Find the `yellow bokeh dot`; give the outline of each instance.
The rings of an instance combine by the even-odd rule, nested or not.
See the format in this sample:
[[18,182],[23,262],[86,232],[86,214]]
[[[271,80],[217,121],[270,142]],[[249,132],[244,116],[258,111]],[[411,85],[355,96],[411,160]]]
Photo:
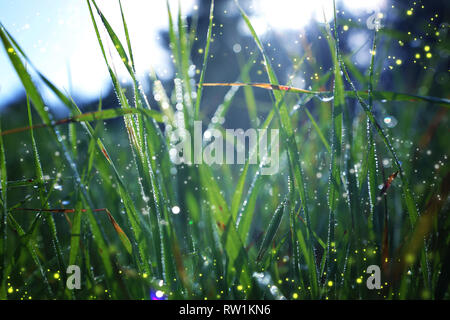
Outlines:
[[343,28],[344,31],[348,31],[349,29],[348,25],[344,25]]
[[363,283],[362,282],[362,279],[361,278],[357,278],[356,282],[359,284]]
[[430,46],[426,45],[424,48],[424,51],[428,52],[429,50],[430,52]]
[[14,51],[14,49],[12,48],[8,48],[8,50],[6,50],[10,53],[13,53]]
[[413,11],[411,10],[407,10],[406,14],[410,16],[411,15],[413,14]]
[[331,281],[327,281],[329,282],[327,283],[329,287],[332,287],[333,285],[333,281],[329,280]]
[[148,274],[147,273],[143,273],[143,275],[142,275],[144,279],[148,277]]
[[401,65],[402,64],[402,60],[401,59],[397,59],[396,62],[397,65]]
[[427,53],[426,56],[427,58],[431,58],[432,56],[432,54],[431,53]]
[[60,277],[59,273],[54,273],[53,277],[55,278],[53,279],[59,279]]
[[420,59],[421,57],[422,56],[418,53],[416,53],[415,56],[416,59]]
[[13,293],[14,290],[13,287],[9,287],[8,289],[8,293],[10,294]]
[[243,290],[243,286],[242,285],[238,285],[237,288],[238,291],[242,291]]

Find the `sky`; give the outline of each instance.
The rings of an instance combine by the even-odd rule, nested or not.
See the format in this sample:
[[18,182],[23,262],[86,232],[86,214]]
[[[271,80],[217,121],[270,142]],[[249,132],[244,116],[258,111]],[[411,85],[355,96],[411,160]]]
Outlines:
[[[21,46],[36,67],[63,91],[80,95],[87,99],[98,99],[109,87],[110,79],[94,31],[86,2],[82,0],[0,0],[0,21]],[[149,69],[153,68],[161,79],[167,79],[173,76],[169,52],[160,45],[159,33],[168,28],[166,0],[122,0],[131,39],[138,77],[148,77]],[[303,27],[315,18],[323,22],[323,11],[329,20],[332,15],[332,0],[255,0],[250,7],[252,19],[258,33],[262,34],[272,28],[296,30]],[[19,79],[12,67],[4,49],[0,47],[0,107],[9,103],[22,91]],[[122,30],[120,11],[117,0],[98,0],[97,3],[115,30]],[[342,0],[347,10],[368,12],[382,10],[385,5],[385,0]],[[182,13],[187,15],[198,9],[196,0],[182,0]],[[127,74],[114,51],[112,55],[121,81],[128,81]],[[169,0],[172,11],[178,10],[178,0]],[[51,104],[55,98],[44,92],[44,98]],[[122,33],[118,35],[124,41]]]
[[[68,92],[82,93],[86,98],[96,99],[109,87],[109,76],[96,37],[86,1],[80,0],[0,0],[0,21],[20,45],[36,67],[60,88]],[[122,0],[132,43],[134,56],[138,73],[148,72],[151,65],[161,78],[170,75],[169,53],[160,45],[159,32],[168,28],[166,2],[159,0],[144,1],[140,0]],[[0,106],[14,99],[20,86],[19,79],[12,67],[4,49],[0,47]],[[98,0],[97,3],[113,27],[122,30],[120,11],[117,1],[107,0]],[[182,0],[182,12],[188,14],[194,10],[195,0]],[[126,74],[114,56],[119,75],[124,81]],[[170,1],[172,9],[176,13],[178,1]]]

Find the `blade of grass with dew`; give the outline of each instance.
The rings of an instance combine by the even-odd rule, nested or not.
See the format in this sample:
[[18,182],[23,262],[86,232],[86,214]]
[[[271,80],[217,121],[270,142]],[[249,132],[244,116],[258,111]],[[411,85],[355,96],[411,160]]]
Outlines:
[[286,197],[279,205],[275,211],[270,222],[258,252],[257,258],[256,260],[260,262],[263,256],[272,242],[276,234],[279,227],[288,202]]
[[[363,108],[372,124],[375,128],[378,135],[380,136],[389,152],[391,153],[394,159],[394,162],[400,174],[400,177],[402,181],[402,188],[404,199],[409,215],[411,227],[415,227],[414,226],[419,216],[419,213],[415,203],[414,198],[411,192],[407,178],[404,173],[400,162],[397,156],[395,151],[392,146],[388,137],[385,133],[382,128],[379,124],[374,115],[370,109],[368,104],[357,94],[358,102]],[[422,273],[429,273],[426,261],[426,254],[424,248],[421,254]],[[344,74],[348,82],[354,87],[353,84],[346,71],[343,67]],[[424,279],[428,279],[428,275],[424,275]]]
[[[369,146],[367,158],[367,173],[364,172],[364,176],[367,176],[367,183],[369,200],[369,204],[370,212],[368,220],[369,232],[369,237],[372,241],[375,239],[373,223],[374,215],[374,206],[377,196],[377,163],[375,155],[376,153],[376,146],[373,135],[373,129],[369,119],[366,120],[367,136],[367,145]],[[375,60],[375,55],[377,43],[377,30],[375,29],[372,48],[371,53],[371,61],[369,69],[368,98],[368,105],[371,111],[373,111],[373,98],[372,94],[373,90],[373,76]]]
[[55,128],[51,127],[51,114],[46,109],[42,97],[31,79],[31,77],[17,53],[23,52],[17,47],[13,47],[11,41],[5,28],[0,23],[0,37],[7,54],[27,93],[27,95],[31,100],[35,109],[36,110],[46,126],[50,129],[50,132],[57,142],[62,151],[74,174],[74,179],[91,204],[92,202],[88,194],[84,191],[85,187],[79,185],[79,175],[76,164],[73,160],[69,151],[62,138],[61,134]]
[[70,249],[69,258],[69,265],[73,265],[77,264],[77,257],[80,250],[79,247],[80,247],[81,227],[81,223],[82,215],[81,208],[82,210],[82,205],[81,201],[77,201],[75,212],[72,220],[71,235]]
[[[251,182],[246,196],[242,206],[235,209],[236,215],[237,215],[236,220],[237,228],[240,236],[244,244],[247,244],[249,236],[251,225],[253,221],[253,215],[254,215],[258,197],[258,195],[263,185],[263,178],[260,173],[258,169]],[[246,164],[236,187],[235,194],[243,187],[243,183],[248,172],[249,166]],[[238,199],[234,195],[233,200]]]
[[209,167],[202,163],[199,167],[200,178],[207,197],[213,206],[215,207],[211,209],[214,215],[214,220],[221,225],[225,225],[225,230],[221,230],[220,234],[221,238],[222,244],[227,254],[228,260],[227,277],[227,281],[231,281],[235,274],[245,288],[250,284],[250,275],[247,267],[248,263],[248,259],[241,239],[235,227],[235,223],[225,200],[221,194],[220,189],[215,180]]
[[[180,30],[178,32],[178,38],[175,31],[175,26],[174,21],[169,3],[169,1],[167,0],[166,3],[167,10],[169,22],[169,39],[170,41],[169,46],[173,55],[175,64],[175,79],[182,79],[185,83],[187,73],[184,65],[185,57],[182,57],[182,50],[185,56],[190,53],[182,49]],[[182,96],[179,102],[184,104],[185,106],[182,111],[183,111],[185,127],[188,128],[190,127],[189,119],[190,119],[188,107],[186,107],[190,102]],[[178,25],[178,30],[180,28],[181,19],[179,16]],[[184,88],[186,89],[186,84],[184,84]],[[190,92],[189,95],[190,98]]]
[[[126,190],[125,185],[121,182],[122,189],[121,195],[124,199],[125,207],[130,220],[137,243],[139,251],[140,259],[143,265],[141,267],[145,272],[150,273],[150,269],[148,263],[147,253],[148,251],[146,243],[143,239],[143,233],[142,229],[138,223],[139,219],[135,208],[130,196]],[[141,176],[145,178],[146,190],[150,190],[150,184],[147,178],[149,176],[143,172],[143,168],[146,164],[143,158],[144,154],[141,137],[142,133],[138,135],[137,130],[136,123],[129,118],[124,118],[132,148],[135,161]],[[116,76],[110,66],[106,56],[103,44],[92,10],[91,1],[87,1],[92,21],[103,56],[108,69],[120,103],[122,107],[128,107],[128,103],[123,93]],[[129,62],[128,57],[121,43],[110,25],[94,1],[92,1],[96,9],[102,20],[103,24],[107,30],[111,40],[113,42],[127,69],[134,81],[134,74]],[[159,226],[157,214],[149,215],[152,220],[152,231],[153,243],[157,257],[159,277],[163,278],[161,250],[160,251],[161,241],[159,233]],[[122,181],[118,172],[114,170],[116,177]],[[139,160],[135,158],[134,150],[136,150]],[[104,147],[102,145],[102,151],[106,156]],[[112,166],[111,158],[107,157]]]
[[[32,145],[34,161],[36,179],[38,186],[39,193],[41,201],[41,205],[44,209],[48,206],[47,202],[44,202],[46,190],[44,184],[43,172],[37,147],[34,135],[33,128],[30,131],[30,136]],[[62,273],[62,277],[64,284],[66,281],[66,275],[65,271],[66,269],[62,249],[58,238],[55,221],[52,215],[47,214],[45,220],[47,223],[51,233],[53,247],[54,247],[60,271]],[[30,102],[27,95],[27,106],[28,118],[30,129],[33,125]]]
[[118,289],[117,282],[113,280],[115,277],[113,270],[113,267],[110,255],[108,243],[106,242],[104,237],[103,232],[100,228],[100,225],[97,220],[89,206],[86,206],[86,201],[82,195],[81,197],[84,207],[86,207],[86,213],[89,223],[89,227],[92,231],[94,242],[98,249],[99,254],[103,264],[105,275],[106,275],[105,280],[107,287],[109,288],[112,295],[114,298],[118,293]]
[[171,104],[166,92],[162,83],[157,77],[154,71],[152,69],[151,76],[151,80],[153,84],[153,90],[154,100],[156,100],[160,109],[164,115],[165,116],[167,117],[167,123],[171,125],[175,124],[174,123],[174,111]]
[[185,18],[183,17],[181,9],[181,3],[179,0],[178,7],[177,21],[178,25],[178,33],[179,45],[181,61],[181,71],[183,78],[183,85],[185,92],[185,98],[184,96],[185,104],[185,108],[189,117],[191,119],[194,112],[193,107],[192,95],[191,78],[189,74],[189,68],[191,64],[189,60],[190,56],[190,46],[187,31]]
[[[141,109],[143,104],[141,100],[139,85],[136,78],[134,67],[134,61],[129,59],[124,47],[113,29],[106,18],[101,11],[94,0],[91,1],[95,8],[111,40],[125,67],[132,78],[134,91],[135,107]],[[125,117],[125,122],[131,136],[130,139],[133,143],[139,156],[142,156],[143,136],[144,138],[142,120],[140,116],[136,116],[136,118],[129,117]],[[121,12],[122,20],[129,52],[130,58],[132,55],[131,46],[127,26],[120,1],[119,0],[119,5]],[[118,97],[122,107],[127,107],[128,103],[126,97],[122,94]],[[120,85],[114,78],[117,78],[117,76],[112,77],[112,73],[110,72],[116,91],[122,92]],[[98,41],[103,52],[103,46],[101,38],[98,33],[97,34]],[[91,13],[91,19],[95,27],[96,32],[97,32],[97,28],[95,20]],[[104,55],[105,62],[107,62],[106,56]],[[90,2],[88,2],[90,8]]]
[[199,119],[200,103],[201,103],[202,93],[203,88],[202,86],[207,66],[209,51],[210,44],[212,35],[213,17],[214,5],[214,0],[211,0],[210,8],[209,19],[208,29],[206,37],[206,43],[204,51],[204,57],[203,61],[202,68],[198,85],[196,101],[195,108],[195,114],[194,119]]
[[[80,266],[78,257],[80,253],[81,231],[81,225],[82,215],[81,211],[82,203],[79,199],[76,204],[76,208],[75,211],[70,228],[70,242],[69,261],[68,266],[75,265]],[[76,290],[69,290],[66,285],[65,294],[70,297],[72,295],[76,298]],[[65,271],[62,273],[66,273]],[[67,279],[65,282],[66,283]]]
[[72,122],[68,124],[68,133],[69,141],[72,153],[74,156],[74,158],[77,158],[78,156],[77,141],[77,134],[76,130],[75,123]]
[[313,116],[310,112],[306,106],[304,106],[305,113],[306,113],[316,131],[322,142],[329,153],[331,153],[331,149],[329,144],[324,135],[322,131],[315,120]]
[[7,175],[6,158],[3,140],[3,138],[1,135],[2,131],[1,126],[2,117],[0,115],[0,183],[1,187],[0,194],[0,203],[2,207],[0,218],[0,299],[6,299],[7,292],[6,289],[7,266],[6,262],[7,248],[7,217],[8,213],[7,208]]
[[[18,55],[19,51],[13,48],[13,46],[10,41],[4,28],[0,27],[0,37],[7,52],[8,56],[22,83],[28,95],[33,103],[34,107],[56,141],[61,149],[62,153],[70,165],[69,166],[73,173],[74,177],[75,186],[79,188],[83,197],[90,207],[95,207],[91,204],[93,203],[87,191],[86,187],[82,184],[78,169],[59,131],[55,128],[50,126],[52,121],[49,113],[46,109],[42,97],[32,81],[30,76]],[[105,236],[104,232],[94,216],[97,229],[104,238]],[[113,281],[109,282],[114,285]],[[112,276],[111,272],[108,276]],[[107,261],[104,258],[103,261]]]
[[[329,215],[328,222],[327,251],[326,249],[327,271],[326,282],[336,283],[336,273],[337,271],[335,229],[336,217],[336,213],[341,195],[341,172],[340,168],[343,132],[343,110],[346,106],[345,102],[344,85],[341,73],[341,69],[338,61],[339,49],[339,41],[337,34],[336,25],[334,28],[334,37],[332,37],[331,30],[327,24],[327,29],[329,36],[328,42],[333,62],[334,80],[331,127],[331,145],[328,196]],[[327,289],[335,296],[336,293],[335,286]],[[336,10],[335,1],[333,0],[334,16],[336,20]]]
[[178,70],[182,70],[179,46],[175,31],[175,26],[172,15],[171,9],[168,0],[166,2],[166,6],[168,15],[169,23],[169,39],[170,43],[169,45],[173,54],[175,62],[176,68]]
[[[250,151],[250,155],[245,164],[241,175],[239,178],[232,200],[232,209],[231,213],[236,222],[238,231],[244,244],[246,243],[250,228],[250,225],[253,219],[254,206],[254,202],[256,199],[259,188],[259,179],[262,177],[259,173],[254,176],[244,201],[244,205],[240,206],[245,184],[245,182],[248,172],[251,158],[257,151],[257,146],[255,145]],[[273,109],[272,109],[261,127],[261,130],[267,130],[269,127],[275,113]]]
[[39,269],[41,276],[47,291],[50,296],[54,296],[53,290],[50,285],[41,262],[36,252],[37,245],[33,239],[27,238],[25,239],[23,238],[26,234],[21,226],[15,219],[10,212],[8,215],[9,222],[8,226],[14,230],[18,235],[21,239],[21,243],[28,251],[33,261]]
[[[237,229],[245,246],[247,241],[255,205],[258,191],[260,186],[258,180],[261,176],[259,174],[255,175],[251,184],[244,203],[241,207],[241,202],[244,191],[245,183],[249,167],[249,161],[257,151],[255,146],[250,152],[249,160],[247,159],[233,194],[231,208],[231,213],[236,222]],[[220,117],[224,117],[233,97],[236,92],[238,87],[234,87],[232,86],[225,96],[226,100],[223,104],[223,111],[219,115],[217,110],[215,116]],[[249,114],[253,114],[252,110],[255,102],[253,92],[244,90],[245,98]],[[262,130],[267,130],[272,120],[275,111],[272,108],[261,127]],[[250,58],[241,71],[241,77],[245,78],[253,65],[253,58]],[[230,98],[226,98],[230,93]],[[256,121],[255,117],[252,121]]]
[[[347,71],[339,56],[338,57],[339,63],[346,79],[352,88],[359,103],[363,108],[372,124],[375,127],[376,131],[383,141],[386,147],[392,155],[402,182],[402,188],[404,199],[409,215],[412,229],[413,228],[419,216],[419,213],[409,186],[408,180],[403,171],[401,164],[393,147],[389,139],[377,121],[373,113],[370,109],[370,107],[362,98],[358,93],[353,82],[349,76]],[[430,271],[428,267],[427,258],[426,245],[421,249],[420,257],[422,271],[424,278],[425,286],[429,288],[429,275]]]
[[104,209],[107,214],[109,220],[113,226],[121,241],[124,246],[129,254],[132,254],[132,246],[130,241],[123,230],[122,229],[111,214],[108,209]]
[[[344,270],[349,258],[348,252],[349,252],[351,246],[354,246],[358,252],[363,252],[362,246],[363,240],[361,228],[365,225],[361,213],[361,201],[357,185],[357,180],[354,171],[354,165],[355,161],[352,155],[351,151],[356,148],[354,139],[352,116],[350,108],[343,108],[343,121],[345,134],[343,139],[346,146],[351,146],[344,149],[344,161],[343,168],[345,176],[343,183],[346,196],[346,203],[350,213],[350,218],[348,222],[340,221],[341,228],[344,225],[345,230],[351,230],[351,233],[347,232],[348,239],[345,239],[346,235],[341,233],[335,236],[341,239],[338,244],[342,246],[341,250],[337,249],[338,257],[338,262],[343,265],[338,266],[340,270]],[[357,270],[362,270],[361,261],[356,258],[355,265]],[[361,298],[361,291],[359,285],[357,288],[358,294],[358,298]],[[341,280],[335,283],[342,287],[344,284]],[[347,275],[352,278],[351,274]],[[337,297],[341,298],[341,294]],[[347,249],[342,248],[347,246]],[[349,243],[347,245],[345,240]]]
[[[251,122],[255,124],[257,123],[257,109],[255,97],[252,88],[245,86],[244,89],[244,95],[249,116]],[[256,57],[250,57],[249,61],[245,65],[243,61],[242,55],[238,55],[238,60],[240,67],[240,77],[243,82],[246,83],[252,82],[250,80],[250,71],[252,66],[254,66],[253,59],[256,59],[260,51],[256,50],[254,56]]]
[[[249,192],[247,198],[246,204],[241,208],[241,202],[244,191],[245,183],[249,166],[249,160],[247,159],[242,172],[237,183],[235,190],[232,197],[231,208],[231,214],[235,222],[236,220],[236,228],[237,228],[243,243],[245,246],[252,218],[248,212],[253,212],[256,199],[256,194],[253,192]],[[217,119],[224,118],[239,87],[231,87],[225,95],[224,101],[217,109],[214,114]],[[268,126],[273,117],[274,113],[272,109],[261,129],[267,129]],[[251,58],[244,67],[245,70],[249,70],[253,64]],[[209,125],[208,129],[216,128],[220,125],[216,122]],[[252,182],[250,189],[251,191],[256,183],[256,179],[260,176],[255,176],[254,182]],[[242,221],[246,220],[249,223],[243,224],[240,223],[241,217],[245,217]],[[251,156],[256,152],[256,148],[253,148],[250,152]],[[238,217],[239,210],[241,212]],[[257,193],[256,188],[254,191]]]
[[289,169],[291,173],[288,178],[288,201],[289,219],[290,241],[291,255],[293,258],[291,264],[291,277],[295,282],[300,284],[300,287],[305,287],[301,270],[300,269],[300,263],[299,246],[297,238],[297,228],[295,206],[296,208],[295,194],[295,190],[293,186],[293,182],[292,169]]

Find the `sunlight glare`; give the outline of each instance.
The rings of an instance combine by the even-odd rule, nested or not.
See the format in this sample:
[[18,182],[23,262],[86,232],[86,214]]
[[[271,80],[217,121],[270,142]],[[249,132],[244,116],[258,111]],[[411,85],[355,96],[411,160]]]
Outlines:
[[[251,7],[252,11],[252,22],[258,34],[262,34],[272,29],[283,30],[297,30],[301,29],[314,20],[320,23],[329,22],[333,19],[333,0],[299,0],[295,1],[289,0],[279,0],[275,1],[271,0],[254,0]],[[384,7],[387,0],[343,0],[344,10],[348,10],[355,13],[364,10],[369,13],[375,11],[381,11]],[[337,5],[339,8],[339,1]]]

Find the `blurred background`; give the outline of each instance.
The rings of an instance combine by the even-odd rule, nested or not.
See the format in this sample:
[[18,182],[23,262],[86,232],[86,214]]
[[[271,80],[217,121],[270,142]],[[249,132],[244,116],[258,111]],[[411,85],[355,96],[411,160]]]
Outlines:
[[[358,90],[368,90],[368,70],[372,55],[375,54],[375,89],[450,99],[450,81],[449,1],[337,0],[340,49]],[[83,112],[97,110],[100,100],[103,109],[120,107],[98,44],[86,2],[78,0],[53,1],[0,0],[0,21],[20,45],[35,66],[64,92],[71,96]],[[325,31],[333,17],[333,0],[240,0],[240,4],[249,16],[266,50],[280,83],[311,90],[333,90],[333,78],[330,73],[333,66]],[[427,102],[393,101],[376,101],[373,112],[389,134],[410,181],[418,206],[422,210],[440,185],[442,178],[448,170],[449,134],[448,108]],[[178,78],[169,46],[167,5],[165,0],[122,0],[136,64],[137,75],[152,107],[158,109],[158,95],[154,91],[152,76],[160,79],[175,106],[174,79]],[[268,82],[261,56],[233,0],[217,0],[214,13],[213,35],[204,82]],[[296,131],[310,199],[314,230],[325,240],[327,233],[327,201],[329,156],[310,121],[303,112],[306,105],[329,140],[331,101],[310,100],[306,104],[290,96],[289,105]],[[28,126],[25,93],[4,49],[0,47],[0,115],[2,130]],[[66,163],[46,130],[36,129],[36,133],[44,174],[60,179],[49,202],[52,207],[72,207],[77,197]],[[225,119],[218,119],[224,128],[255,128],[262,123],[273,106],[269,90],[243,90],[236,91]],[[191,50],[190,75],[198,82],[203,62],[210,4],[210,0],[169,0],[173,15],[180,9],[188,24],[188,30],[196,30]],[[266,226],[259,217],[268,222],[282,195],[286,193],[287,161],[283,153],[281,174],[277,176],[264,178],[259,196],[265,200],[255,205],[256,216],[250,241],[261,241],[261,232]],[[35,176],[29,132],[5,136],[9,181],[26,179]],[[130,146],[122,119],[114,119],[101,124],[105,145],[111,146],[111,156],[128,179],[133,182],[138,178],[130,152]],[[389,203],[393,252],[399,248],[409,224],[401,193],[397,188]],[[124,213],[122,200],[104,191],[115,189],[112,178],[96,173],[89,186],[98,208],[106,207]],[[351,150],[355,167],[360,167],[366,152],[365,137],[365,115],[355,99],[347,99],[352,125],[359,140]],[[225,87],[203,89],[201,112],[206,127],[229,90]],[[122,42],[126,43],[118,2],[109,0],[98,0],[98,4]],[[132,89],[132,82],[117,53],[108,40],[106,51],[123,87]],[[380,190],[384,179],[394,172],[393,160],[377,137]],[[48,107],[57,119],[69,116],[68,110],[34,77]],[[222,178],[224,197],[230,199],[240,173],[239,168],[215,170]],[[89,137],[80,132],[72,143],[78,164],[86,163]],[[449,219],[432,240],[435,250],[446,250],[446,242],[439,237],[450,234]],[[37,190],[15,188],[8,192],[8,202],[18,203]],[[139,187],[130,182],[130,189],[138,207],[144,207]],[[376,27],[379,31],[377,52],[371,52],[373,38]],[[71,137],[70,126],[60,126],[63,137]],[[351,222],[346,221],[339,231],[341,235],[347,234]],[[180,177],[178,189],[189,188],[184,177]],[[68,231],[63,217],[57,217],[57,224]],[[126,225],[125,215],[119,215],[119,223]],[[37,197],[30,206],[41,206]],[[381,236],[382,221],[375,227]],[[34,124],[42,121],[33,113]],[[106,31],[101,27],[102,38],[107,39]],[[368,207],[368,199],[363,195],[364,206]],[[398,188],[398,178],[393,184]]]
[[[359,90],[366,90],[374,29],[379,26],[378,49],[375,58],[375,89],[448,98],[449,84],[449,2],[443,1],[340,0],[337,4],[340,11],[338,17],[341,52],[345,55]],[[116,108],[118,104],[97,40],[86,3],[78,0],[54,1],[3,0],[0,4],[0,21],[20,45],[36,67],[65,93],[69,94],[83,111],[95,110],[101,98],[103,108]],[[300,88],[329,90],[333,87],[331,79],[321,79],[332,67],[331,57],[324,31],[325,23],[332,21],[332,0],[307,1],[301,0],[255,1],[243,0],[239,2],[249,16],[271,60],[280,82]],[[153,107],[157,106],[150,80],[152,72],[162,81],[167,92],[172,92],[176,75],[169,46],[167,4],[165,0],[149,1],[123,0],[123,5],[130,33],[138,77]],[[214,16],[213,36],[205,82],[267,82],[261,58],[233,0],[217,1]],[[423,108],[427,104],[402,102],[384,104],[376,101],[375,113],[386,127],[395,130],[401,117],[405,117],[403,130],[397,127],[398,138],[431,142],[447,119],[446,109],[437,107]],[[2,125],[7,129],[27,125],[27,119],[23,115],[25,104],[25,92],[3,48],[0,52],[0,111],[9,117]],[[210,0],[169,0],[169,4],[173,13],[179,12],[179,4],[190,28],[197,30],[191,52],[191,73],[197,82],[203,60],[203,51],[207,29]],[[244,128],[257,126],[271,107],[270,95],[264,90],[238,90],[223,127]],[[206,125],[222,102],[228,88],[210,88],[205,90],[201,109]],[[50,91],[35,78],[46,103],[56,118],[68,117],[68,111]],[[118,2],[100,0],[99,5],[115,30],[123,28]],[[118,55],[107,40],[106,51],[123,86],[131,88],[131,80]],[[312,100],[309,104],[316,115],[325,109],[318,108],[320,101]],[[362,110],[350,101],[355,115]],[[437,136],[446,140],[447,129]],[[99,28],[103,38],[107,39],[106,30]],[[118,32],[119,38],[125,44],[124,33]],[[253,106],[247,106],[249,97]],[[110,125],[121,122],[114,119]],[[17,178],[23,178],[19,169]],[[243,68],[250,62],[251,68]]]

